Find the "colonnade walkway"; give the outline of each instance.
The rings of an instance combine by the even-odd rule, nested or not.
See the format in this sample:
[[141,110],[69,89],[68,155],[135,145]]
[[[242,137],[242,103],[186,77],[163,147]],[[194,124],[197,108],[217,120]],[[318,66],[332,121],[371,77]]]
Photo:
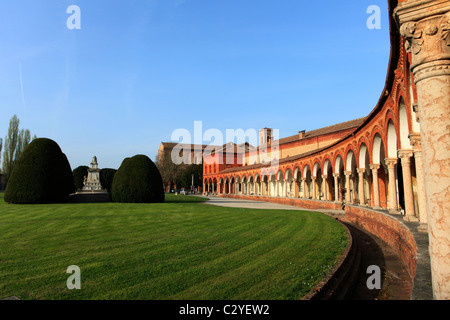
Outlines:
[[[345,222],[345,210],[317,209],[305,209],[295,206],[259,201],[237,199],[214,196],[197,195],[210,200],[203,204],[228,207],[255,209],[273,209],[320,212],[325,214],[342,222],[348,228],[361,251],[360,275],[355,287],[352,299],[359,300],[432,300],[431,273],[428,253],[428,238],[426,233],[419,232],[415,222],[404,222],[411,231],[415,239],[418,248],[417,261],[417,267],[414,282],[411,278],[405,266],[400,258],[391,247],[382,240],[370,233],[351,223]],[[369,290],[366,285],[368,277],[367,268],[372,265],[378,265],[382,271],[382,290]]]

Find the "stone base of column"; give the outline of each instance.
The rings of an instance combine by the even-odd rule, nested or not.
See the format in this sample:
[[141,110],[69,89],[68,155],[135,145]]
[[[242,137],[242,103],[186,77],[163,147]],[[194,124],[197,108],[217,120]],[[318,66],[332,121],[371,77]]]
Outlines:
[[401,211],[393,209],[389,209],[388,211],[390,214],[397,215],[401,215]]
[[403,220],[410,222],[419,222],[419,219],[418,218],[414,216],[410,216],[406,215],[407,216],[404,216]]
[[375,206],[371,209],[378,210],[382,210],[384,209],[380,206]]
[[422,223],[417,227],[417,231],[421,233],[428,233],[428,224]]

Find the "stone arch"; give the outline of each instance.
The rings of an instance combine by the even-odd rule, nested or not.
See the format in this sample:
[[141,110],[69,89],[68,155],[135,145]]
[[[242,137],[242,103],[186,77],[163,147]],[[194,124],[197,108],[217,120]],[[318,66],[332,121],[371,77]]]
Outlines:
[[261,186],[262,188],[261,181],[261,177],[259,173],[255,173],[254,184],[255,182],[255,193],[253,194],[257,195],[261,195]]
[[370,203],[370,197],[371,183],[372,185],[371,178],[372,178],[370,168],[370,162],[369,149],[364,141],[360,146],[359,151],[359,160],[358,177],[359,181],[358,186],[358,192],[359,198],[358,200],[360,205],[365,205],[366,203]]
[[312,194],[312,189],[311,191],[312,183],[312,172],[310,168],[309,164],[305,164],[303,168],[302,180],[303,184],[303,198],[311,198]]
[[277,174],[275,174],[272,170],[269,175],[268,184],[269,182],[269,190],[270,196],[276,196],[276,194]]
[[245,195],[249,194],[248,193],[248,180],[246,176],[247,175],[243,175],[241,185],[242,183],[242,193]]
[[241,194],[242,192],[241,182],[241,178],[240,175],[237,175],[235,179],[235,193],[237,194]]
[[338,202],[342,202],[344,198],[345,192],[345,182],[344,167],[344,163],[343,158],[341,154],[337,154],[334,161],[335,162],[334,169],[335,192],[335,198],[336,198]]
[[384,144],[383,140],[380,134],[378,133],[374,135],[373,146],[373,162],[372,179],[373,183],[372,198],[374,202],[372,206],[376,208],[378,207],[382,207],[386,208],[387,202],[387,170],[385,162],[386,156]]
[[[391,118],[388,122],[387,127],[387,140],[386,138],[387,144],[387,158],[393,158],[391,159],[397,158],[397,153],[398,149],[397,144],[397,135],[394,123]],[[382,162],[383,162],[381,158],[380,160]]]
[[236,193],[235,188],[235,180],[234,176],[230,176],[229,181],[230,181],[229,184],[229,192],[230,194],[234,194]]
[[291,168],[287,168],[284,174],[285,186],[285,193],[284,195],[288,197],[294,197],[295,195],[295,191],[293,175]]
[[249,174],[248,179],[248,194],[253,195],[255,194],[255,186],[253,174]]
[[335,195],[335,181],[333,176],[333,172],[332,163],[329,157],[327,156],[323,164],[323,174],[324,178],[323,183],[324,187],[323,188],[324,195],[324,199],[330,201],[334,201]]
[[346,167],[345,178],[345,196],[346,202],[350,203],[354,203],[357,198],[358,183],[358,179],[356,179],[357,173],[357,164],[355,152],[350,148],[347,153],[346,160],[346,164],[345,169]]
[[279,197],[283,195],[284,194],[285,186],[284,174],[282,170],[283,169],[279,169],[276,175],[276,179],[277,183],[276,188],[276,196]]
[[312,178],[312,195],[313,199],[321,199],[323,195],[322,184],[322,170],[320,164],[318,160],[316,160],[313,167]]

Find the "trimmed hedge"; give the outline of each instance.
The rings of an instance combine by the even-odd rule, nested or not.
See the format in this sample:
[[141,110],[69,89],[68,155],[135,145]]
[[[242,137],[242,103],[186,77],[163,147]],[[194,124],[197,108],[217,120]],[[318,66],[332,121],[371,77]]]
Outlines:
[[100,170],[100,182],[102,186],[102,188],[107,190],[107,191],[111,193],[111,192],[113,181],[115,174],[118,171],[115,169],[105,168]]
[[80,166],[73,170],[73,174],[75,190],[79,190],[83,188],[84,184],[84,178],[87,177],[89,167],[87,166]]
[[67,202],[70,194],[74,192],[74,183],[72,171],[67,158],[55,141],[45,138],[39,138],[32,141],[24,151],[17,161],[12,172],[5,191],[5,201],[9,203],[22,204],[53,203]]
[[164,194],[162,178],[159,171],[156,166],[150,158],[144,155],[137,155],[133,157],[124,159],[120,167],[114,177],[111,193],[112,201],[124,203],[159,203],[164,202],[165,194]]

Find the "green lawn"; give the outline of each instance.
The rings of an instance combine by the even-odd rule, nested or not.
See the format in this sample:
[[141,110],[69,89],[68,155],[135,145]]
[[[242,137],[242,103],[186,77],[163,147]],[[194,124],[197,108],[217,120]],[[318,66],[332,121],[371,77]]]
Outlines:
[[[90,204],[14,205],[5,203],[0,192],[0,297],[17,296],[21,299],[211,299],[267,299],[274,300],[299,299],[318,283],[335,263],[347,244],[346,231],[337,221],[320,213],[299,211],[238,209],[213,206],[201,203],[198,197],[166,195],[166,204],[122,204],[112,203]],[[81,267],[81,290],[67,290],[66,281],[69,276],[66,271],[71,264]]]

